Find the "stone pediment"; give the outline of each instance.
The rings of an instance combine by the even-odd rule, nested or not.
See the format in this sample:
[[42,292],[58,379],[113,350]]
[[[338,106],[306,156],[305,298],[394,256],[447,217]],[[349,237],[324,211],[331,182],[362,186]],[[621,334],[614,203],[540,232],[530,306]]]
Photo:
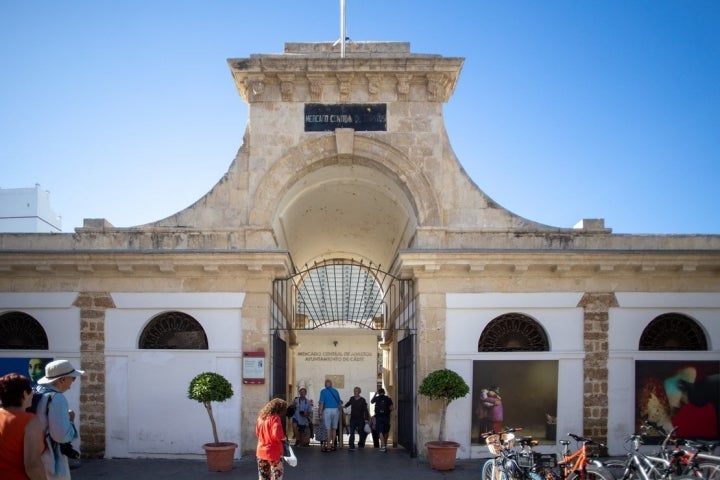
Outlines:
[[367,43],[352,43],[346,46],[346,58],[340,58],[338,48],[329,43],[288,43],[283,54],[253,55],[249,58],[228,60],[238,92],[247,103],[269,101],[298,102],[412,101],[447,102],[454,91],[464,59],[460,58],[447,58],[437,55],[410,54],[408,43],[371,42]]

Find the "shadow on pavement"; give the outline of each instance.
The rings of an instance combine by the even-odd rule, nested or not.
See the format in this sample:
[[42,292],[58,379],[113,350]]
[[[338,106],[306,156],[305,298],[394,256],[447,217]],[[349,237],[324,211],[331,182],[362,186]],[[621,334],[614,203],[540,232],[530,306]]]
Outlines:
[[[366,480],[373,478],[415,480],[427,480],[447,477],[457,480],[479,480],[481,469],[485,459],[465,460],[458,460],[455,470],[442,472],[432,470],[426,461],[411,457],[408,452],[400,448],[391,448],[385,453],[373,448],[367,448],[350,451],[345,447],[334,452],[324,453],[317,447],[295,448],[298,459],[298,467],[285,466],[285,479],[338,478],[345,480]],[[80,466],[72,471],[72,480],[106,479],[140,480],[173,479],[177,480],[192,479],[197,480],[231,478],[251,479],[257,477],[256,461],[253,456],[247,455],[234,463],[234,469],[228,472],[209,472],[204,459],[193,460],[151,459],[111,459],[97,460],[83,459]]]

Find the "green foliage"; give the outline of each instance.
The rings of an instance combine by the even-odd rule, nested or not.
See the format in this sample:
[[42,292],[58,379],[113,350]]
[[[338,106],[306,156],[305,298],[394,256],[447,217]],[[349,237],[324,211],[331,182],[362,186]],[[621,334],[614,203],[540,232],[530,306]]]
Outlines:
[[229,381],[219,374],[212,372],[205,372],[199,374],[191,380],[188,390],[188,398],[203,403],[212,401],[219,402],[225,401],[233,396],[232,386]]
[[424,378],[419,387],[418,392],[422,395],[430,397],[432,399],[442,399],[449,403],[454,400],[466,396],[469,392],[469,387],[462,377],[454,371],[447,369],[441,369],[430,373]]
[[211,424],[215,444],[219,444],[217,429],[212,410],[211,402],[223,402],[233,396],[232,386],[229,381],[219,374],[212,372],[204,372],[199,374],[191,380],[188,390],[188,398],[194,400],[203,404],[208,414]]
[[432,400],[442,400],[442,405],[438,435],[438,441],[442,443],[445,439],[445,423],[448,404],[454,400],[466,396],[469,392],[469,387],[462,377],[454,371],[447,369],[441,369],[432,372],[425,377],[421,383],[418,390],[420,394],[428,397]]

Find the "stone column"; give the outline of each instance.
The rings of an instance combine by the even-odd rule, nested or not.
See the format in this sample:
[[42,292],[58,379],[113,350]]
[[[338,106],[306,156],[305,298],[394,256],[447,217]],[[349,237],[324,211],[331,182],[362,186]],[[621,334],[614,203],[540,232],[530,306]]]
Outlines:
[[614,293],[585,293],[578,306],[584,308],[584,347],[585,351],[584,372],[583,416],[585,420],[583,435],[602,443],[607,443],[608,393],[608,362],[609,344],[608,340],[609,322],[609,308],[619,306]]
[[266,351],[266,382],[261,385],[242,385],[242,392],[241,420],[242,442],[240,449],[243,455],[254,455],[257,443],[254,433],[255,424],[258,412],[269,401],[269,396],[273,362],[270,341],[270,315],[272,296],[272,281],[270,277],[259,274],[247,281],[247,287],[242,312],[242,347],[243,351]]
[[[446,296],[436,280],[429,276],[416,275],[416,290],[417,340],[416,364],[417,386],[431,372],[445,367],[446,358],[445,353]],[[432,401],[426,397],[418,395],[417,400],[418,407],[416,420],[417,428],[417,444],[421,457],[426,455],[424,444],[429,441],[437,440],[440,417],[439,401]]]
[[80,308],[80,318],[81,322],[80,339],[81,368],[86,372],[81,381],[80,403],[82,419],[75,422],[81,426],[81,451],[84,457],[93,458],[103,458],[105,453],[105,359],[104,355],[105,343],[105,311],[109,308],[116,308],[109,293],[103,292],[80,292],[73,305]]

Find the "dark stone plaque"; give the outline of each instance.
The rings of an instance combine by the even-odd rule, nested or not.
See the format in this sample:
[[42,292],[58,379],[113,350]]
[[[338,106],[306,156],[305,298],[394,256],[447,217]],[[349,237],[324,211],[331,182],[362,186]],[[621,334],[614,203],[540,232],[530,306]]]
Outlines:
[[333,105],[323,104],[305,104],[304,115],[305,132],[332,131],[338,128],[352,128],[358,131],[386,131],[386,104],[337,104]]

